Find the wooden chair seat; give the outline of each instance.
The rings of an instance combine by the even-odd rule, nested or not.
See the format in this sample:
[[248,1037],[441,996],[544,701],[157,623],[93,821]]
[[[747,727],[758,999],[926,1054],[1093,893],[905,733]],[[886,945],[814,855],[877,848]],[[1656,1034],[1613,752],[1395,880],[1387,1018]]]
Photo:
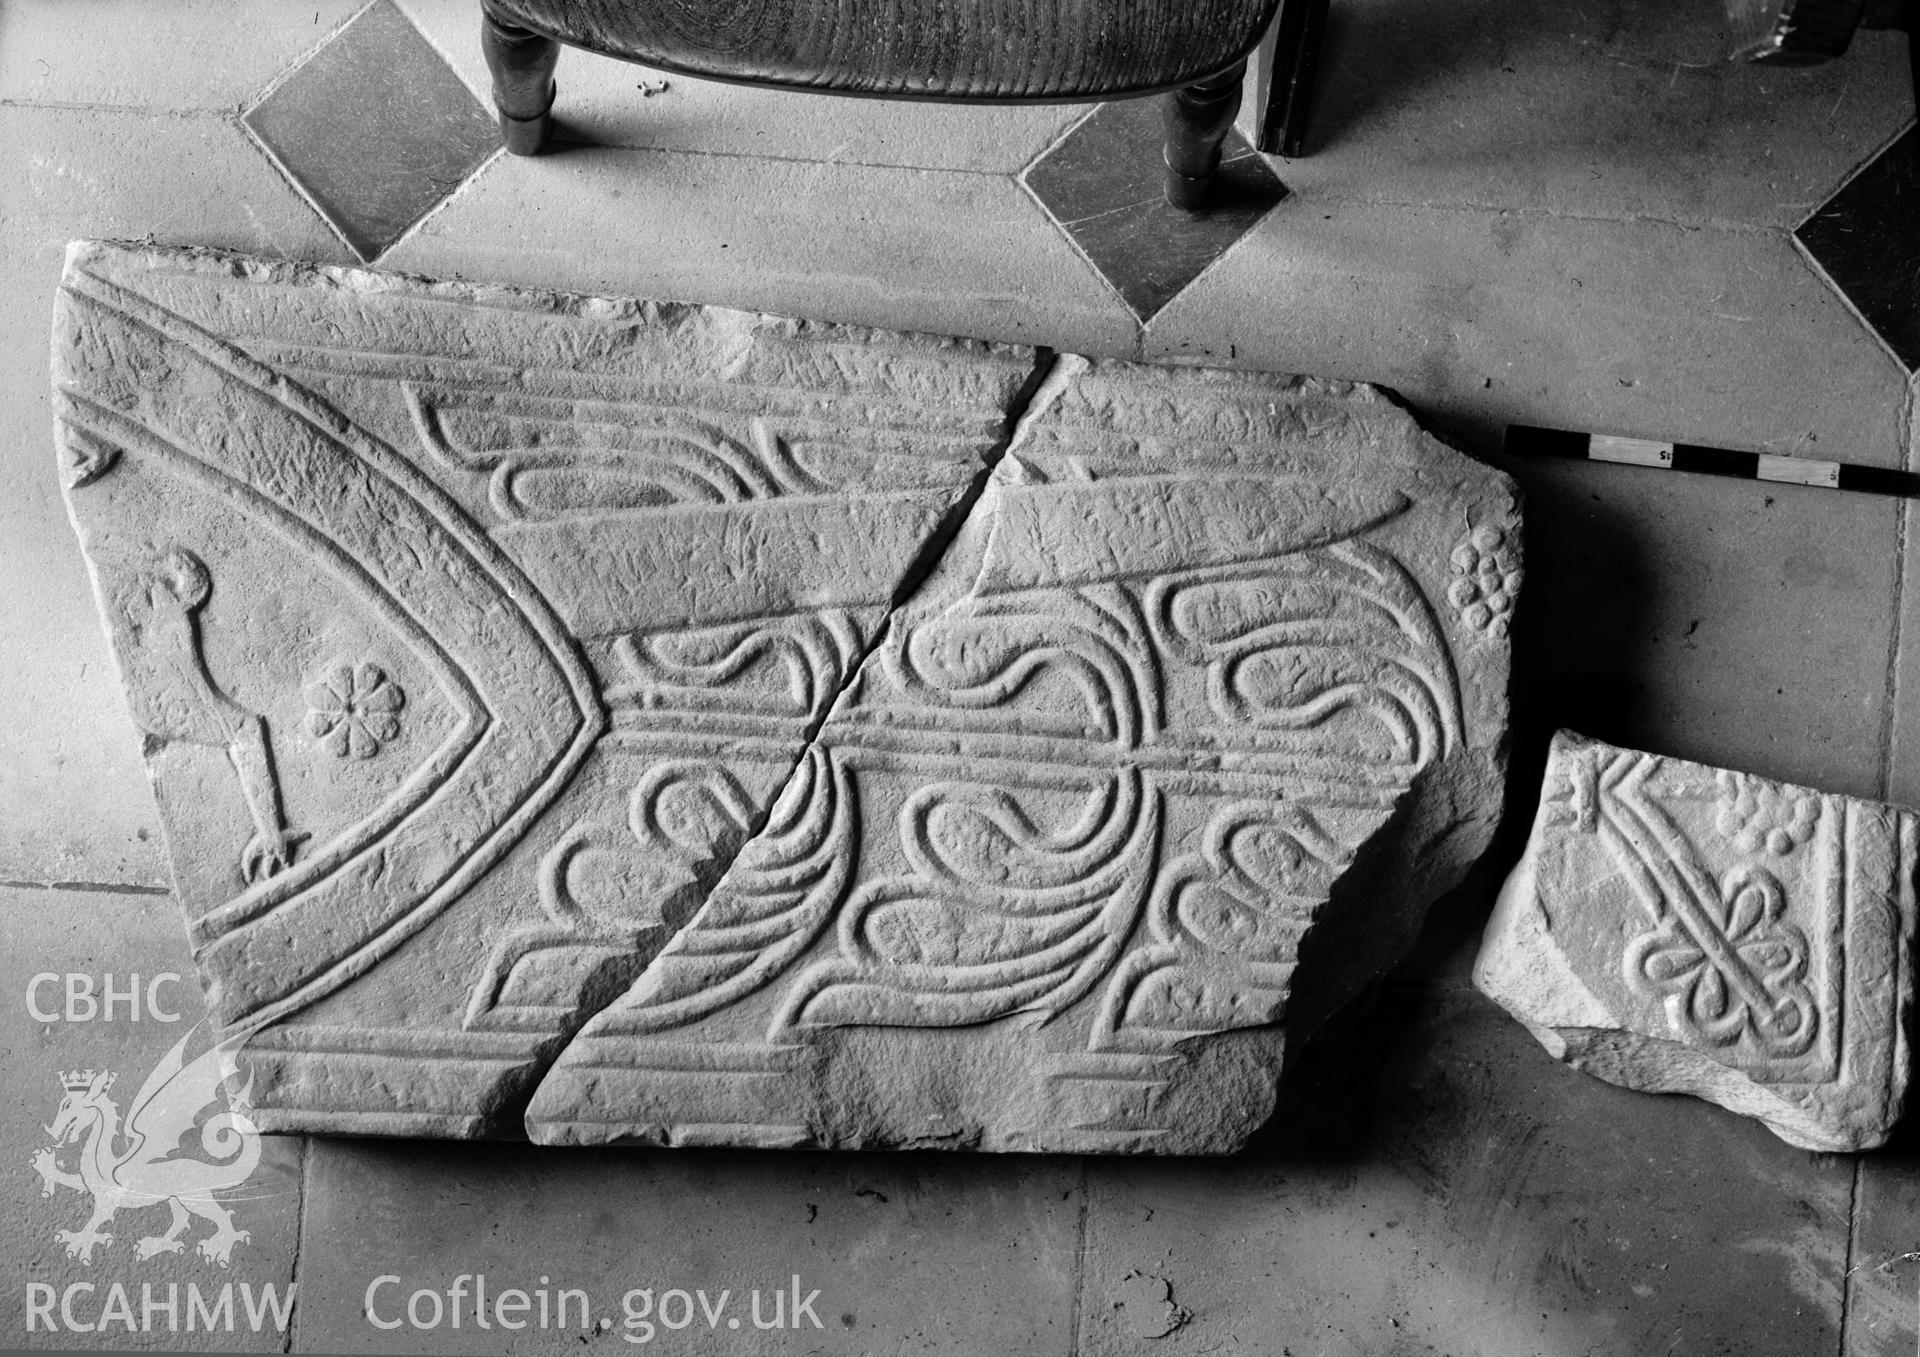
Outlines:
[[552,80],[560,44],[705,79],[839,94],[967,102],[1035,102],[1122,98],[1165,92],[1167,198],[1181,208],[1201,207],[1238,105],[1246,58],[1272,26],[1282,0],[483,0],[483,39],[508,150],[536,155],[546,142],[556,87]]
[[1118,97],[1167,90],[1217,73],[1245,58],[1269,25],[1280,0],[489,0],[488,7],[501,21],[589,51],[707,79],[906,99],[1039,101]]

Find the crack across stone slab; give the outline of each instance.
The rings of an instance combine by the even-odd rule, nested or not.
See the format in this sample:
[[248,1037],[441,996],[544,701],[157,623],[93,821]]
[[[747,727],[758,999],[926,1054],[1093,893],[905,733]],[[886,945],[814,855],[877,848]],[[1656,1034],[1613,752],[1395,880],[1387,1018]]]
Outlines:
[[[727,880],[735,864],[763,836],[773,810],[800,776],[830,717],[859,682],[871,658],[884,646],[901,608],[917,594],[942,563],[962,529],[977,510],[998,468],[1022,437],[1028,424],[1048,408],[1072,369],[1055,350],[1037,346],[1031,372],[1009,400],[1001,436],[982,456],[982,465],[938,521],[904,571],[882,615],[832,693],[818,704],[789,766],[772,791],[757,807],[734,848],[717,856],[711,886],[686,905],[679,917],[664,921],[668,942],[687,926]],[[539,1052],[537,1073],[529,1075],[514,1093],[490,1110],[488,1119],[504,1131],[524,1127],[524,1117],[548,1076],[596,1016],[618,1003],[630,986],[623,986],[598,1001],[581,1004],[574,1028]]]
[[288,1323],[282,1334],[281,1352],[290,1353],[298,1351],[298,1335],[303,1312],[300,1306],[299,1284],[309,1201],[312,1189],[311,1164],[313,1154],[312,1135],[300,1135],[298,1199],[295,1210],[294,1241],[289,1271],[291,1302]]

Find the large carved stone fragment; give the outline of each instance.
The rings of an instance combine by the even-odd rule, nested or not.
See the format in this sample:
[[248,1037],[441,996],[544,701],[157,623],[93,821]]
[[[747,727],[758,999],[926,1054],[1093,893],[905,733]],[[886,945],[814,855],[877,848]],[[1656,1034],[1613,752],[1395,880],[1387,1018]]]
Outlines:
[[1563,732],[1554,741],[1532,839],[1497,904],[1475,971],[1476,985],[1526,1024],[1553,1055],[1582,1070],[1634,1089],[1692,1094],[1758,1119],[1791,1144],[1824,1151],[1856,1151],[1883,1143],[1899,1115],[1906,1089],[1916,856],[1920,826],[1914,812],[1607,745]]
[[1001,1150],[1227,1152],[1268,1117],[1286,1047],[1410,942],[1422,909],[1483,847],[1497,810],[1506,677],[1505,613],[1517,578],[1512,494],[1503,478],[1444,450],[1377,395],[1272,378],[1061,359],[1036,397],[1014,443],[935,575],[903,607],[826,724],[767,827],[626,995],[585,1026],[534,1097],[527,1124],[539,1141],[961,1146]]
[[81,244],[71,253],[55,331],[59,448],[71,505],[158,793],[176,875],[216,1022],[251,1034],[259,1120],[268,1128],[602,1141],[1180,1152],[1232,1150],[1272,1111],[1285,1051],[1409,945],[1424,907],[1484,846],[1497,811],[1518,530],[1509,483],[1424,436],[1404,413],[1367,389],[1200,369],[1148,368],[689,307],[524,293],[182,252]]
[[1034,367],[1027,351],[695,308],[512,292],[186,252],[81,244],[71,250],[56,317],[55,396],[66,491],[155,782],[178,886],[217,1022],[263,1028],[251,1041],[263,1125],[433,1135],[513,1130],[531,1083],[579,1021],[624,989],[762,819],[923,549],[1002,444],[1004,419]]

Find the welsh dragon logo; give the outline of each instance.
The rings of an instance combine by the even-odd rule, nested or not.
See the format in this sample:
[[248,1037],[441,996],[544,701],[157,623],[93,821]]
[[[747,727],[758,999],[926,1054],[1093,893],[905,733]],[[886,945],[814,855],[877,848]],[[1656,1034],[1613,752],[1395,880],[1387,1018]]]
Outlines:
[[[235,1228],[231,1213],[214,1194],[243,1184],[256,1168],[261,1150],[258,1130],[243,1113],[252,1079],[230,1100],[224,1090],[227,1079],[237,1073],[235,1053],[249,1032],[221,1042],[187,1063],[182,1059],[191,1031],[159,1061],[129,1105],[124,1123],[109,1092],[117,1075],[110,1071],[80,1070],[61,1074],[64,1095],[48,1132],[54,1143],[35,1152],[31,1162],[43,1181],[43,1197],[63,1186],[93,1196],[92,1215],[80,1229],[60,1229],[54,1234],[69,1256],[91,1265],[95,1248],[110,1245],[114,1237],[102,1230],[117,1212],[168,1204],[172,1218],[167,1232],[138,1239],[134,1250],[141,1260],[186,1249],[182,1237],[196,1216],[214,1225],[213,1232],[199,1240],[196,1251],[205,1259],[227,1267],[234,1244],[249,1240],[249,1232]],[[201,1160],[181,1153],[181,1141],[198,1126]],[[61,1150],[80,1144],[77,1173],[60,1168]]]

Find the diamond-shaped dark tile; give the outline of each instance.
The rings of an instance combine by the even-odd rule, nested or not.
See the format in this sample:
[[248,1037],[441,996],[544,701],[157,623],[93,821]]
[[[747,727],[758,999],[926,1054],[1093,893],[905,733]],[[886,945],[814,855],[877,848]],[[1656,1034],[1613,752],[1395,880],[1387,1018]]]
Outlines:
[[355,18],[243,117],[247,126],[361,258],[371,260],[395,242],[419,218],[473,173],[500,143],[495,119],[405,16],[387,0],[380,0]]
[[1797,237],[1833,283],[1910,372],[1920,368],[1920,163],[1920,130],[1910,130],[1884,150],[1797,229]]
[[1208,208],[1193,214],[1170,206],[1163,197],[1163,139],[1159,98],[1116,101],[1101,106],[1026,169],[1025,185],[1143,323],[1194,280],[1287,194],[1283,182],[1237,132],[1229,133]]

